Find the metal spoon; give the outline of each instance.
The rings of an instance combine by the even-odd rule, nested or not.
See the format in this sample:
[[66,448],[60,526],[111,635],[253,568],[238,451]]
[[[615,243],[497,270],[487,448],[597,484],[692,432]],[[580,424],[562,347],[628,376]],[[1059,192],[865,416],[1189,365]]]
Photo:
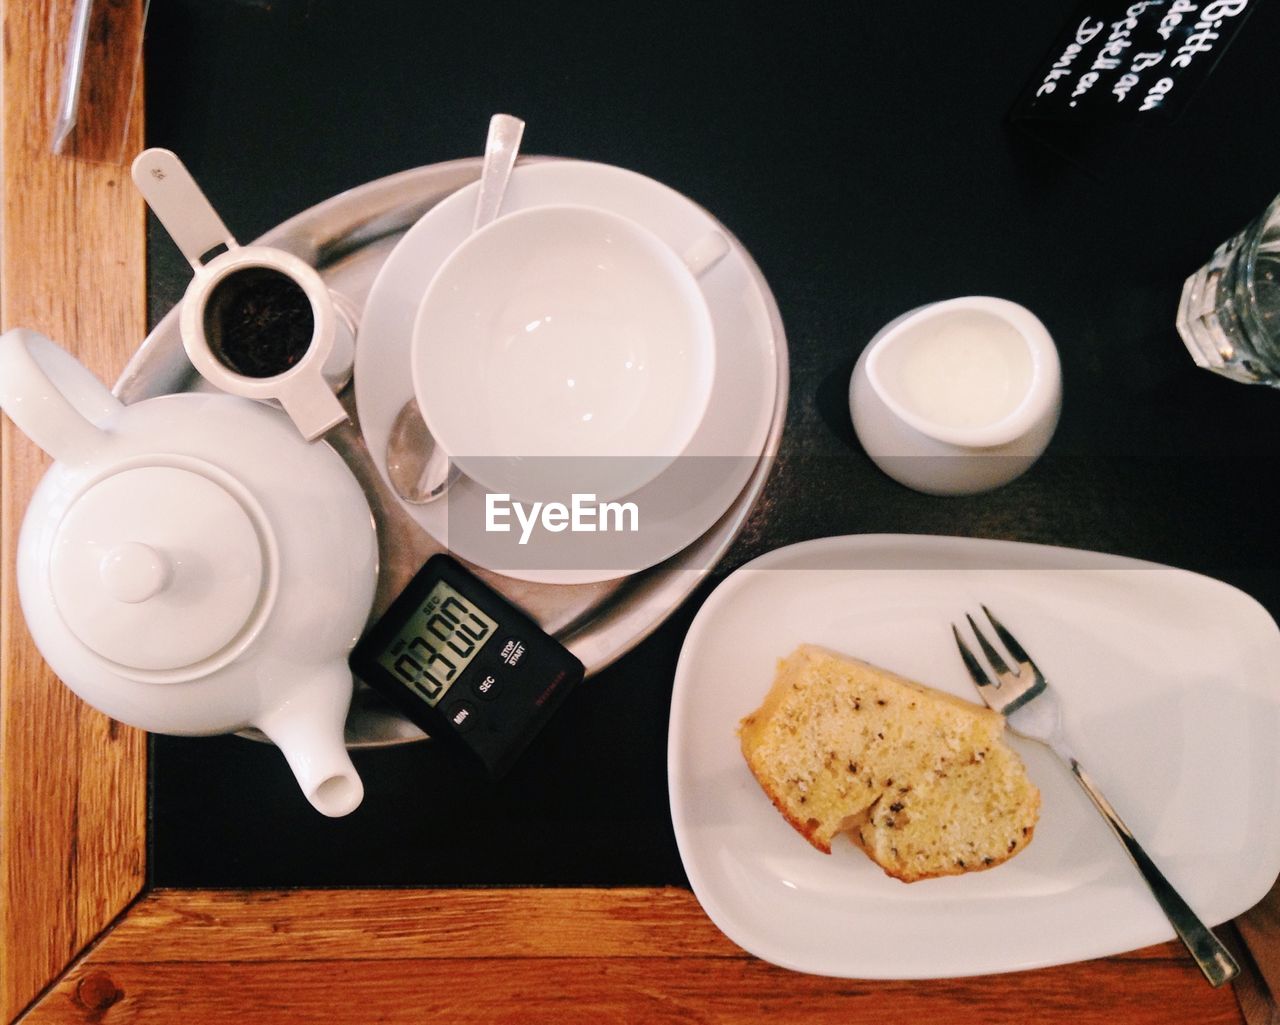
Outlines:
[[[461,474],[452,464],[447,454],[436,442],[422,417],[416,399],[411,398],[397,414],[387,442],[386,458],[389,480],[400,498],[409,504],[425,504],[442,496]],[[490,121],[472,232],[479,230],[497,217],[518,152],[525,123],[512,115],[496,114]]]

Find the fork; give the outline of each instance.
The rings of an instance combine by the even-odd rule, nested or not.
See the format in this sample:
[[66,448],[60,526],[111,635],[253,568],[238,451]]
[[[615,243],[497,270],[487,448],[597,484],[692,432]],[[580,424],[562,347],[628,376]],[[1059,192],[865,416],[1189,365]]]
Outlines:
[[1178,935],[1209,982],[1216,987],[1235,977],[1240,969],[1229,951],[1188,905],[1147,854],[1068,747],[1062,729],[1059,703],[1043,674],[1015,638],[983,604],[982,609],[1003,646],[1018,667],[1012,669],[969,614],[965,616],[996,678],[992,680],[952,623],[952,630],[964,664],[985,704],[1003,716],[1009,726],[1017,735],[1046,744],[1067,766],[1120,841]]

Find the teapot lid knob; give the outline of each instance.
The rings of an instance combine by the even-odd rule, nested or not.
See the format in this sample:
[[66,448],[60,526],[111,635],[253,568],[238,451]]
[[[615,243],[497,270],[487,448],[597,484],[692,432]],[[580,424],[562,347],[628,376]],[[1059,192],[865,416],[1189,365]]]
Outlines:
[[130,604],[138,604],[156,596],[170,583],[172,567],[164,553],[142,542],[130,541],[112,546],[103,557],[100,566],[101,577],[108,593],[118,601]]
[[50,560],[50,584],[57,611],[71,633],[90,650],[127,674],[152,682],[174,682],[211,671],[212,664],[243,644],[264,622],[274,591],[274,540],[256,502],[214,466],[175,457],[180,464],[132,465],[93,484],[72,503],[57,528]]

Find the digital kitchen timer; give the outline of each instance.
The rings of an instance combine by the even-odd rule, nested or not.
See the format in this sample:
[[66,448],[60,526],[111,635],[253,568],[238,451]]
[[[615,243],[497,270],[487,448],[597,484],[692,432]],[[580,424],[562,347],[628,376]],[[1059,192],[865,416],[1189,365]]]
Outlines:
[[494,780],[504,775],[584,675],[583,663],[525,614],[446,554],[438,554],[430,558],[388,610],[352,650],[348,661],[354,673],[389,699],[406,716],[433,737],[450,737],[476,754]]

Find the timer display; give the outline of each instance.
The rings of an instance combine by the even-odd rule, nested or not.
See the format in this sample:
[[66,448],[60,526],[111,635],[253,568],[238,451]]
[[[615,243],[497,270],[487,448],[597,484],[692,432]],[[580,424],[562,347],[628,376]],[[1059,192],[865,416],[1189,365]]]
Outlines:
[[446,581],[440,579],[378,660],[382,666],[430,706],[435,707],[496,631],[497,623]]
[[532,618],[444,552],[430,558],[351,651],[348,661],[355,675],[377,691],[430,736],[470,752],[494,780],[505,774],[583,677],[584,666],[565,646],[541,629]]

